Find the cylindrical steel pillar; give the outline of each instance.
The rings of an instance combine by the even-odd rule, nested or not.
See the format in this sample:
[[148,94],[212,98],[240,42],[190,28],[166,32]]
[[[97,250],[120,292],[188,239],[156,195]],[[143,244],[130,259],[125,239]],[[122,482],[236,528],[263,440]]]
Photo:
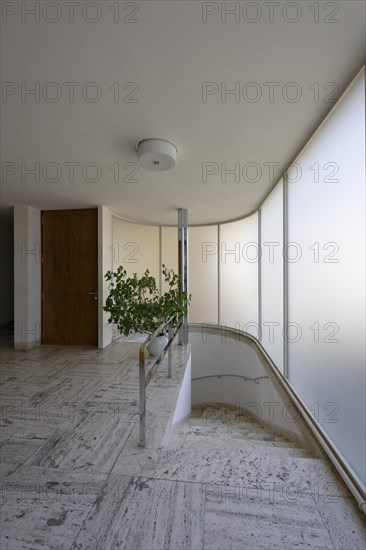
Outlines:
[[[188,293],[188,213],[186,209],[178,209],[178,270],[181,281],[181,291]],[[186,314],[183,319],[183,321],[178,334],[180,345],[186,345],[188,342],[188,315]]]

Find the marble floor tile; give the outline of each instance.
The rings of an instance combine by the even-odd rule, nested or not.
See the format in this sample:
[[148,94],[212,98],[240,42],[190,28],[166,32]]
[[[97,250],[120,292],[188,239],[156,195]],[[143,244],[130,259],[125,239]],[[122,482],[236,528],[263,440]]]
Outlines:
[[24,420],[28,419],[49,420],[53,420],[58,421],[62,419],[69,420],[72,411],[76,409],[80,409],[82,404],[88,399],[91,394],[99,385],[101,381],[76,379],[76,381],[68,379],[53,379],[52,381],[47,377],[42,376],[37,378],[33,377],[27,382],[6,384],[6,390],[2,396],[2,405],[1,412],[2,420],[11,420],[15,418]]
[[102,370],[98,363],[93,363],[89,362],[81,364],[75,361],[69,361],[67,367],[63,368],[57,375],[58,377],[75,379],[80,378],[87,378],[99,380],[103,380],[112,379],[115,375],[115,367],[112,365],[104,365]]
[[152,476],[157,464],[163,444],[163,441],[170,418],[169,416],[158,416],[150,412],[146,420],[146,446],[143,448],[138,446],[139,440],[139,422],[136,422],[130,436],[127,441],[115,464],[111,473],[115,475]]
[[54,501],[56,502],[63,501],[78,504],[93,504],[102,492],[107,478],[107,474],[98,474],[68,470],[64,470],[34,466],[23,465],[13,472],[9,472],[7,476],[3,480],[2,488],[3,490],[2,496],[4,503],[8,497],[9,499],[24,493],[29,500],[32,496],[34,500],[39,500],[47,498],[50,502]]
[[112,410],[108,412],[100,412],[100,403],[94,409],[95,413],[84,418],[67,430],[57,430],[30,460],[29,465],[46,466],[56,468],[105,473],[110,471],[124,446],[133,428],[134,424],[129,415],[119,414]]
[[68,550],[79,532],[89,512],[102,490],[107,476],[101,476],[33,467],[28,467],[23,465],[1,479],[1,534],[0,545],[1,549],[60,550]]
[[78,403],[81,401],[87,401],[100,385],[100,380],[78,378],[75,380],[70,378],[62,379],[56,379],[52,384],[48,384],[43,387],[39,383],[38,391],[32,395],[29,401],[30,406],[42,406],[47,403]]
[[124,400],[133,403],[137,407],[139,398],[138,383],[137,377],[135,381],[129,382],[114,382],[114,380],[107,382],[100,382],[97,388],[92,393],[89,400],[96,402],[100,401],[110,402],[108,401],[116,402]]
[[259,491],[257,496],[249,496],[244,492],[240,494],[232,494],[223,499],[215,493],[206,494],[205,503],[204,538],[204,548],[222,550],[223,548],[237,550],[275,549],[282,550],[306,549],[333,550],[334,546],[317,508],[316,504],[311,496],[301,495],[300,499],[283,493]]
[[19,369],[26,378],[39,375],[52,377],[57,375],[58,372],[63,370],[69,361],[58,352],[53,352],[51,356],[47,353],[45,357],[38,358],[33,355],[35,350],[31,350],[28,352],[17,352],[12,361],[8,358],[9,364],[9,368],[13,370],[15,375]]
[[12,463],[1,462],[0,465],[0,478],[2,483],[5,481],[8,476],[16,471],[20,467],[19,463],[12,462]]
[[[212,548],[244,550],[260,548],[361,550],[365,533],[365,516],[359,513],[354,501],[326,461],[309,458],[298,443],[252,422],[226,406],[212,404],[193,411],[191,420],[167,433],[189,351],[174,345],[173,378],[167,379],[167,359],[163,360],[147,391],[147,443],[145,449],[138,446],[138,342],[112,344],[106,349],[42,346],[25,353],[6,348],[0,371],[3,406],[1,413],[0,475],[4,511],[2,519],[3,535],[0,548],[22,549],[125,550],[199,550]],[[147,371],[153,361],[147,360]]]
[[18,491],[8,492],[5,500],[2,504],[0,525],[1,529],[0,546],[2,550],[16,550],[25,549],[36,550],[63,549],[68,550],[71,546],[89,512],[92,503],[74,503],[69,501],[67,497],[63,498],[49,498],[49,494],[26,493],[21,489]]
[[0,463],[12,463],[23,464],[27,460],[40,448],[41,444],[28,443],[24,442],[20,442],[8,443],[0,443]]
[[361,512],[355,501],[352,497],[347,498],[335,496],[325,497],[321,496],[318,502],[318,508],[321,516],[327,528],[336,550],[366,550],[366,517],[365,513]]
[[[43,443],[49,439],[56,430],[61,428],[62,420],[56,417],[54,411],[43,411],[26,409],[26,415],[21,414],[18,418],[18,408],[14,412],[12,408],[12,411],[7,410],[6,416],[1,418],[0,427],[0,441],[5,442],[26,442],[36,444]],[[13,413],[17,415],[14,418]]]
[[1,365],[0,376],[0,384],[1,390],[6,389],[5,384],[17,382],[23,382],[30,379],[34,373],[24,366],[18,361],[12,360],[14,361],[2,361]]
[[[188,550],[202,548],[203,540],[203,523],[204,513],[201,489],[198,484],[175,482],[143,478],[125,478],[110,476],[104,497],[92,509],[85,523],[72,548],[74,550],[90,550],[111,549],[120,550],[143,549]],[[118,495],[116,498],[116,485],[118,489]]]
[[278,456],[282,449],[271,450],[270,454],[267,449],[246,442],[242,445],[235,440],[230,442],[230,451],[224,441],[205,441],[203,437],[185,444],[175,436],[169,436],[160,455],[154,476],[159,478],[191,481],[262,486],[269,483],[277,484],[282,486],[292,484],[299,488],[302,492],[310,492],[315,490],[321,494],[344,494],[344,488],[324,461],[310,458]]
[[15,381],[9,381],[1,386],[1,394],[2,402],[6,398],[10,398],[15,402],[19,401],[22,402],[31,398],[35,395],[40,392],[40,385],[34,383],[30,380],[24,381],[17,380]]

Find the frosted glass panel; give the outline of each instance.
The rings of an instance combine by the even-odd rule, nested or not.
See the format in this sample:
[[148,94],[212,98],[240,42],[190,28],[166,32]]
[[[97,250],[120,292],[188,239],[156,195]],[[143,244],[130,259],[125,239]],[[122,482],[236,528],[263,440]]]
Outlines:
[[[172,268],[176,272],[178,272],[178,231],[176,227],[162,227],[161,230],[162,231],[161,238],[161,243],[162,251],[161,249],[162,264],[165,264],[168,268]],[[162,285],[162,292],[166,292],[168,290],[168,286],[163,280]]]
[[226,327],[233,327],[251,333],[258,338],[258,258],[259,254],[258,245],[258,213],[239,221],[220,225],[220,323],[226,323]]
[[192,300],[189,313],[189,322],[194,323],[218,323],[218,230],[217,226],[208,226],[204,227],[188,227],[188,240],[189,260],[188,264],[189,278],[189,291],[192,296]]
[[114,269],[120,265],[123,265],[129,275],[136,273],[141,276],[147,268],[153,276],[159,281],[160,258],[159,245],[159,228],[157,227],[132,223],[113,217],[113,263]]
[[352,88],[316,136],[298,161],[298,166],[290,171],[288,191],[289,208],[288,221],[290,246],[288,250],[289,260],[289,321],[292,325],[289,331],[289,379],[295,390],[299,393],[359,478],[365,483],[365,299],[364,288],[365,266],[365,227],[364,118],[364,76]]
[[283,183],[282,179],[261,207],[261,325],[262,329],[261,340],[264,347],[279,369],[283,372],[283,253]]

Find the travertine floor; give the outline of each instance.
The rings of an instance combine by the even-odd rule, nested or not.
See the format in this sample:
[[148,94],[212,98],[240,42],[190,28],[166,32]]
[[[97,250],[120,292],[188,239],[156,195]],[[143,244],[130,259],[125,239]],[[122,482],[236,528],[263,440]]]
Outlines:
[[353,499],[328,465],[284,437],[244,418],[230,408],[209,406],[193,412],[191,419],[165,436],[185,365],[186,351],[175,346],[173,379],[166,378],[166,362],[162,364],[148,391],[148,445],[144,450],[137,447],[138,429],[137,344],[116,343],[105,350],[43,346],[27,352],[15,352],[9,348],[2,351],[1,388],[2,402],[1,427],[1,480],[2,486],[1,549],[84,549],[238,549],[362,549],[366,547],[365,516],[359,512]]

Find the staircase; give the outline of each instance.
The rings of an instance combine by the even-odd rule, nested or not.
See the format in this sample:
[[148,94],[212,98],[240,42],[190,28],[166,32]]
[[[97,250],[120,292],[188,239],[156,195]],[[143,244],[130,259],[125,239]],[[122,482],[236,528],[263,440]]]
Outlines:
[[250,417],[249,413],[227,404],[222,404],[210,403],[199,407],[193,408],[191,416],[179,430],[179,434],[186,437],[189,436],[194,440],[199,437],[210,437],[217,440],[229,442],[231,440],[246,442],[247,445],[254,445],[274,450],[282,455],[304,457],[309,458],[313,456],[310,450],[305,449],[295,435],[285,434],[281,430],[267,424],[258,422],[254,417]]
[[343,490],[328,461],[314,448],[314,452],[299,438],[268,424],[263,424],[248,417],[248,413],[230,405],[209,403],[193,409],[189,418],[165,436],[159,462],[157,474],[165,478],[231,486],[236,484],[246,488],[257,487],[271,487],[276,491],[287,491],[316,496],[342,494]]

